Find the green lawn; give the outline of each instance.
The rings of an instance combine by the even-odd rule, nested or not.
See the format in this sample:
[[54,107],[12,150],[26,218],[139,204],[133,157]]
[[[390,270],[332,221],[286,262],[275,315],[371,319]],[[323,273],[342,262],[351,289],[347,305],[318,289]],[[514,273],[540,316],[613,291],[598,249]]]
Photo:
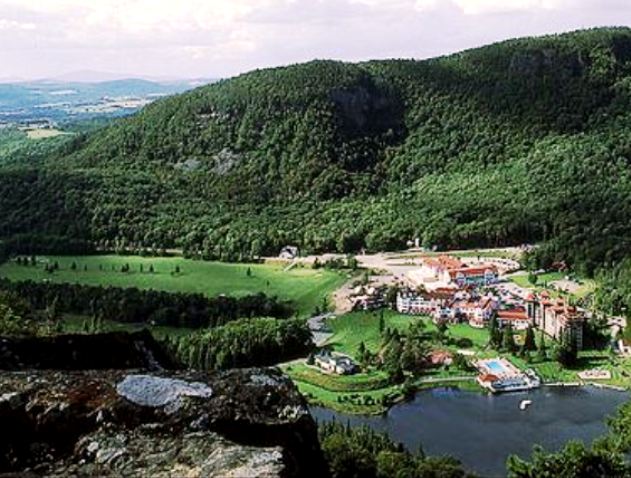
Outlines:
[[[0,265],[0,276],[15,280],[27,280],[80,283],[90,285],[107,285],[119,287],[134,287],[179,292],[190,292],[201,293],[211,297],[221,294],[239,296],[261,292],[293,302],[301,315],[309,314],[322,300],[346,281],[347,277],[344,273],[306,268],[294,268],[286,272],[280,264],[233,264],[214,262],[195,261],[181,258],[147,258],[135,256],[103,255],[99,256],[56,256],[38,257],[38,266],[21,266],[13,261]],[[54,263],[59,262],[60,270],[50,274],[44,270],[45,262]],[[130,273],[121,273],[121,267],[129,263]],[[182,273],[176,275],[172,274],[178,265]],[[77,265],[77,270],[70,270],[73,262]],[[148,273],[150,266],[154,267],[154,273]],[[247,275],[247,268],[251,269],[251,276]]]
[[[547,284],[547,291],[553,296],[557,296],[562,293],[560,292],[550,286],[551,282],[561,280],[565,278],[566,274],[559,272],[548,272],[550,273],[539,274],[537,282],[534,286],[528,281],[528,274],[517,274],[510,277],[510,280],[521,287],[532,289],[543,290],[543,286]],[[577,298],[584,298],[595,290],[597,286],[596,280],[581,278],[579,280],[580,284],[578,288],[573,291],[571,295]]]
[[[353,356],[356,354],[360,343],[363,341],[367,349],[374,353],[378,351],[382,341],[379,330],[379,318],[381,311],[377,311],[373,313],[360,311],[343,315],[333,320],[329,320],[328,323],[334,334],[328,341],[327,344],[332,346],[337,351]],[[407,315],[402,315],[389,310],[383,310],[385,326],[393,329],[406,330],[413,321],[422,319]]]
[[339,392],[345,392],[368,391],[386,387],[388,386],[388,378],[386,372],[375,370],[370,370],[354,375],[342,375],[344,376],[323,373],[314,367],[306,365],[303,361],[289,363],[282,368],[295,380],[312,384],[330,391]]
[[[563,279],[565,276],[565,274],[558,272],[551,272],[547,273],[539,274],[537,276],[538,278],[536,286],[540,286],[547,282],[549,282]],[[521,287],[528,288],[536,288],[528,280],[528,274],[524,273],[525,274],[517,274],[510,276],[510,280],[516,284]]]
[[[372,391],[345,393],[333,392],[309,383],[294,380],[294,382],[302,394],[308,399],[310,404],[323,406],[340,412],[354,414],[362,414],[367,415],[384,413],[386,409],[381,403],[382,398],[387,395],[401,399],[400,392],[401,386],[392,386]],[[366,402],[369,396],[370,403]]]

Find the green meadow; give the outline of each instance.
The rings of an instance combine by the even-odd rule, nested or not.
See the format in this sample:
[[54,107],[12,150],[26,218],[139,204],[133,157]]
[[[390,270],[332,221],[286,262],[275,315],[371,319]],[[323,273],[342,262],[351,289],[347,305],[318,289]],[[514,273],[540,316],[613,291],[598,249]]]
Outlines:
[[[282,264],[237,264],[197,261],[176,257],[150,257],[107,255],[89,256],[38,256],[36,266],[18,265],[15,260],[0,265],[0,277],[16,281],[30,280],[63,283],[75,283],[98,286],[133,287],[178,292],[199,293],[212,297],[222,294],[233,296],[240,296],[262,292],[292,302],[301,315],[308,314],[336,289],[349,279],[346,274],[322,269],[294,268],[286,272]],[[52,273],[45,271],[46,263],[50,264],[59,263],[59,269]],[[129,265],[129,272],[120,272],[125,265]]]

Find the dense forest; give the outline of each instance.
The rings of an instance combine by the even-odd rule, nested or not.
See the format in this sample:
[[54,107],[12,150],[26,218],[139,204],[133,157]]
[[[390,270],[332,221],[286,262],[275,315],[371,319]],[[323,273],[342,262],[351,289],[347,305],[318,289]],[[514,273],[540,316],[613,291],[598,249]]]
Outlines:
[[589,273],[604,264],[619,260],[631,250],[631,143],[631,30],[624,28],[585,30],[556,36],[514,40],[427,61],[393,60],[351,64],[327,61],[256,71],[156,102],[130,118],[121,119],[97,131],[69,137],[47,155],[38,154],[0,166],[0,240],[26,233],[86,240],[99,247],[131,249],[181,247],[190,255],[227,260],[245,260],[261,254],[273,254],[290,242],[307,252],[397,249],[417,236],[424,245],[443,247],[489,246],[541,241],[535,260],[543,264],[561,258]]
[[240,319],[216,328],[184,335],[167,337],[166,346],[176,360],[189,368],[201,370],[218,370],[256,366],[266,366],[273,365],[307,355],[313,347],[312,336],[307,324],[301,319],[280,320],[272,318]]
[[178,293],[132,288],[125,288],[94,286],[66,283],[37,282],[33,281],[15,282],[0,278],[0,291],[20,297],[27,302],[31,311],[42,311],[54,305],[57,313],[73,314],[126,323],[144,323],[151,325],[197,328],[217,327],[238,319],[266,316],[283,319],[292,315],[293,311],[290,306],[262,293],[240,297],[221,296],[209,298],[201,294],[187,293]]
[[476,475],[465,472],[460,463],[451,457],[427,457],[420,449],[418,454],[413,455],[399,444],[394,443],[387,435],[377,433],[366,427],[352,428],[333,421],[319,425],[319,436],[325,458],[329,466],[332,478],[392,478],[396,477],[415,478],[472,478]]

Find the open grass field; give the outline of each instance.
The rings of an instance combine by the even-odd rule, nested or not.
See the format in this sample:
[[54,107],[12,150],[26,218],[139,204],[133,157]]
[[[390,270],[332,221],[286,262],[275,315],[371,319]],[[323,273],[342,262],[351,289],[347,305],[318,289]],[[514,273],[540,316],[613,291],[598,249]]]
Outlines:
[[313,366],[308,366],[302,361],[297,361],[287,365],[285,371],[291,375],[292,379],[318,386],[327,390],[337,392],[347,392],[368,391],[389,386],[386,372],[375,370],[369,370],[360,374],[343,376],[332,374],[323,373]]
[[[14,281],[27,280],[75,283],[104,286],[133,287],[178,292],[201,293],[211,297],[222,294],[238,296],[262,292],[268,295],[291,301],[301,315],[307,315],[328,296],[348,279],[344,273],[320,269],[294,268],[286,272],[281,265],[255,264],[233,264],[214,262],[195,261],[176,257],[165,258],[109,255],[89,256],[39,256],[37,266],[24,266],[12,261],[0,265],[0,276]],[[43,270],[46,263],[58,262],[60,269],[51,274]],[[125,264],[129,265],[130,271],[122,274],[121,269]],[[180,274],[173,274],[177,266],[180,270]],[[72,270],[72,263],[76,263],[76,270]],[[246,274],[249,267],[252,275]],[[149,272],[151,266],[154,270],[153,274]]]
[[30,129],[26,130],[27,137],[32,140],[34,140],[50,138],[66,134],[69,134],[62,131],[56,129],[48,128],[38,128],[34,129]]
[[549,282],[555,281],[563,279],[565,275],[560,272],[548,272],[550,273],[538,274],[538,279],[536,285],[531,284],[528,280],[528,273],[517,274],[510,276],[510,280],[519,286],[525,288],[533,288],[542,286],[544,283]]
[[548,272],[550,273],[539,274],[536,285],[531,284],[528,279],[528,274],[524,273],[510,276],[510,280],[520,287],[539,290],[543,290],[545,284],[547,290],[554,296],[560,294],[559,290],[566,292],[577,298],[584,298],[595,290],[597,286],[596,281],[592,279],[566,280],[564,273],[558,272]]
[[337,392],[330,391],[315,385],[297,380],[293,381],[303,395],[305,395],[311,404],[322,406],[345,413],[368,415],[374,415],[383,413],[387,410],[381,403],[382,398],[388,395],[393,396],[400,395],[401,386],[391,386],[372,391],[358,392],[352,392],[353,400],[340,401],[339,397],[350,394],[341,394]]
[[[334,335],[328,340],[327,344],[332,346],[336,351],[353,356],[356,354],[360,343],[363,341],[367,349],[374,353],[378,351],[381,344],[381,338],[379,330],[379,318],[381,311],[372,312],[350,312],[349,313],[327,322]],[[393,329],[406,330],[413,321],[418,320],[418,318],[411,316],[399,314],[390,310],[383,310],[385,326]]]

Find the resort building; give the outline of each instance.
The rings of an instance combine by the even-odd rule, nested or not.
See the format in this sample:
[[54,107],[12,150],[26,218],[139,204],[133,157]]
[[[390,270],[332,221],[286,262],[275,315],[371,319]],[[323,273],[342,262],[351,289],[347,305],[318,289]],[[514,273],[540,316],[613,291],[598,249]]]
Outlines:
[[408,289],[400,291],[397,295],[396,307],[397,311],[404,314],[425,315],[434,315],[436,311],[445,307],[453,300],[453,295],[450,291],[416,292]]
[[350,299],[352,303],[352,310],[375,310],[381,308],[385,305],[385,287],[362,286],[358,286],[353,292]]
[[498,276],[498,270],[496,266],[492,264],[478,264],[474,266],[467,265],[459,259],[455,257],[446,255],[437,257],[425,259],[420,269],[415,270],[408,272],[408,277],[412,283],[418,286],[422,286],[429,291],[435,290],[439,288],[459,288],[488,286],[497,282]]
[[430,353],[429,358],[429,364],[433,367],[446,366],[444,365],[450,366],[453,362],[453,355],[451,352],[444,350],[435,350]]
[[523,373],[509,361],[503,358],[486,359],[480,360],[474,364],[479,372],[477,380],[480,385],[494,393],[518,391],[527,390],[539,387],[541,383],[539,378],[531,369]]
[[579,350],[583,348],[583,331],[585,320],[585,316],[583,312],[576,307],[568,304],[563,298],[551,298],[547,292],[543,291],[539,295],[531,294],[526,298],[526,307],[528,317],[534,322],[535,326],[542,330],[547,334],[557,340],[561,339],[565,334],[569,334]]
[[468,291],[455,291],[451,289],[440,289],[430,292],[418,292],[408,289],[398,292],[396,307],[398,312],[406,314],[425,315],[431,316],[435,323],[444,322],[456,323],[467,322],[473,327],[480,328],[485,327],[499,305],[498,299],[492,296],[479,297]]
[[470,326],[477,328],[484,328],[492,317],[492,315],[499,305],[497,300],[490,296],[486,296],[474,300],[472,299],[457,301],[456,300],[452,306],[455,315],[461,322],[468,322]]
[[534,323],[528,316],[524,308],[511,308],[513,309],[497,310],[497,323],[500,328],[504,328],[510,324],[514,330],[525,330]]
[[353,374],[359,371],[359,367],[355,364],[351,358],[343,355],[334,355],[327,351],[322,351],[315,355],[314,360],[315,365],[324,371],[341,375],[348,375]]
[[451,270],[449,272],[451,280],[461,288],[471,286],[477,287],[482,286],[488,286],[497,282],[498,276],[497,268],[493,265],[483,265],[478,267],[463,267],[459,269]]

